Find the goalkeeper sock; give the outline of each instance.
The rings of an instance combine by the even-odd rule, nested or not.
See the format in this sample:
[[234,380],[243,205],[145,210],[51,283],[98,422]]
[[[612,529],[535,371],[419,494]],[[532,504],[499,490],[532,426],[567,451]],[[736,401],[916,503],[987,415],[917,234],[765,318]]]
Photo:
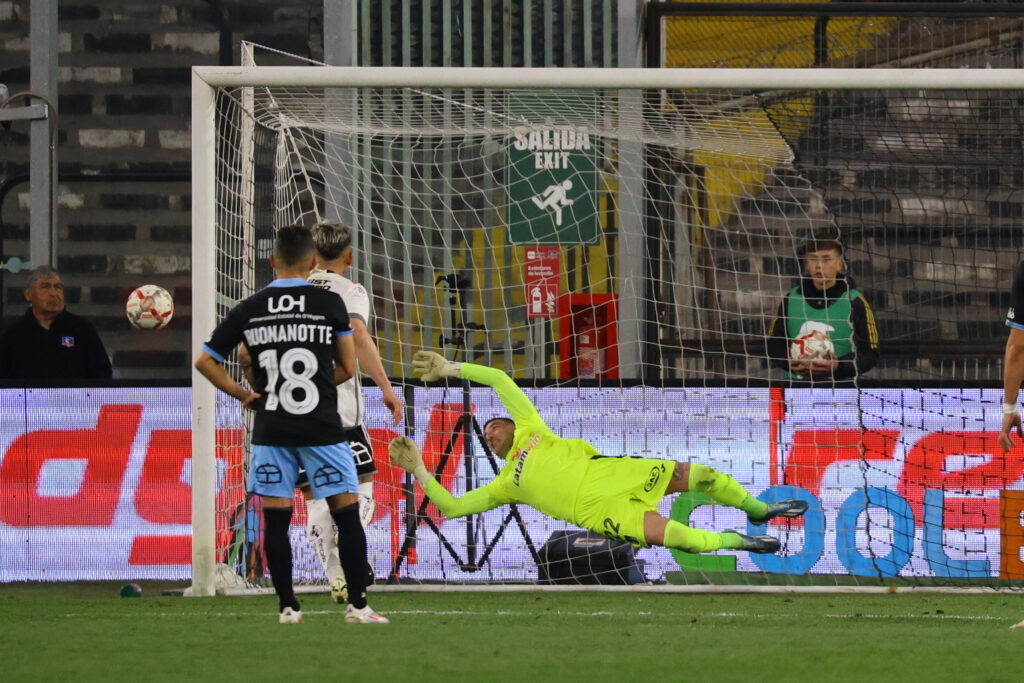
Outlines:
[[763,517],[767,512],[767,504],[754,498],[731,476],[717,471],[705,465],[690,463],[688,490],[707,494],[716,502],[742,510],[750,517]]
[[360,521],[363,528],[366,529],[372,521],[375,510],[375,503],[373,491],[374,487],[373,480],[358,483],[359,511]]
[[669,520],[664,533],[664,543],[665,547],[676,549],[691,553],[700,553],[723,549],[738,549],[742,547],[742,540],[738,534],[732,532],[718,533],[710,532],[700,529],[691,528],[675,520]]
[[349,603],[357,610],[366,606],[366,588],[368,581],[367,568],[367,548],[365,534],[359,518],[358,503],[330,512],[339,531],[339,542],[338,549],[340,561],[347,582]]
[[333,586],[336,580],[344,578],[335,540],[335,533],[334,524],[330,509],[325,499],[315,499],[306,501],[308,519],[306,529],[307,537],[310,543],[326,572],[330,585]]
[[264,507],[263,512],[265,528],[264,541],[264,550],[275,591],[278,597],[280,611],[289,606],[298,612],[301,608],[295,597],[292,582],[292,555],[288,532],[293,509],[272,508]]

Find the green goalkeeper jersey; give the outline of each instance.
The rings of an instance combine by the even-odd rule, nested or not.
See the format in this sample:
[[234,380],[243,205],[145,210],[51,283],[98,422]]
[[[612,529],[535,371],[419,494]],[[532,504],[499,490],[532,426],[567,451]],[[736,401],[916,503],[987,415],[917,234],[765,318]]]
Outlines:
[[493,481],[456,499],[435,479],[427,484],[426,493],[446,517],[459,517],[484,511],[509,503],[524,503],[549,516],[565,521],[573,522],[576,499],[593,456],[600,455],[593,446],[580,439],[565,439],[554,434],[543,421],[536,409],[511,378],[501,370],[468,363],[461,363],[461,377],[493,387],[515,423],[514,440],[506,464]]

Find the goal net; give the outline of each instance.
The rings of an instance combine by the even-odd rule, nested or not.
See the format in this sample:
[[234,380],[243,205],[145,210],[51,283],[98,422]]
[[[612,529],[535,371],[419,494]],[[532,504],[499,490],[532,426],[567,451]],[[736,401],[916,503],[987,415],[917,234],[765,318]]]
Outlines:
[[[1019,239],[1008,231],[1021,208],[1020,72],[1009,70],[705,70],[363,69],[308,66],[193,70],[194,290],[194,341],[198,346],[232,306],[273,278],[266,259],[277,227],[338,221],[354,228],[355,263],[346,275],[372,292],[372,329],[387,370],[409,407],[405,423],[392,428],[375,386],[365,387],[367,415],[378,470],[368,544],[378,581],[533,584],[573,564],[577,582],[629,580],[597,539],[558,538],[574,528],[521,505],[460,519],[444,519],[386,458],[387,442],[401,433],[414,437],[441,482],[458,495],[489,482],[503,464],[479,438],[485,420],[507,414],[492,390],[454,382],[428,388],[410,378],[409,361],[415,349],[434,349],[453,359],[501,368],[517,379],[555,434],[590,441],[602,454],[699,462],[728,473],[762,501],[799,497],[811,504],[806,518],[754,528],[742,513],[690,492],[662,502],[660,513],[699,528],[775,534],[784,544],[777,556],[728,551],[698,556],[658,548],[638,550],[635,567],[644,579],[694,585],[1015,585],[1023,576],[1024,446],[1004,454],[996,442],[1002,395],[996,384],[965,388],[964,375],[924,360],[872,370],[871,354],[885,354],[875,310],[917,342],[947,340],[966,363],[973,349],[957,331],[1002,323],[987,313],[989,300],[1007,289]],[[264,579],[258,501],[245,495],[246,427],[239,405],[196,381],[194,391],[194,579],[198,593],[209,589],[216,563],[257,584]],[[831,340],[844,373],[820,375],[811,384],[791,372],[789,330],[780,351],[769,342],[783,295],[801,288],[800,274],[824,240],[843,245],[845,321],[860,299],[860,321]],[[296,581],[322,586],[326,579],[304,537],[305,507],[297,498],[292,531]],[[872,229],[898,220],[908,231]]]

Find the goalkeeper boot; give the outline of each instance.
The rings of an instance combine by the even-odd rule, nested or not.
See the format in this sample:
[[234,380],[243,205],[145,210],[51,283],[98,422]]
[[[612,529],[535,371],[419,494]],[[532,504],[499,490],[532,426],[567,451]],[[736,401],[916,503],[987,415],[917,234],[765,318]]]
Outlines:
[[336,578],[331,586],[330,595],[332,602],[336,604],[346,604],[348,600],[347,584],[344,578]]
[[301,610],[296,610],[291,607],[286,607],[279,613],[279,623],[284,624],[301,623],[303,620],[303,616]]
[[386,624],[390,623],[388,619],[377,613],[367,605],[363,609],[356,608],[350,604],[347,608],[345,617],[345,621],[349,623],[372,624]]
[[748,535],[732,530],[727,530],[726,533],[733,533],[740,537],[742,544],[740,550],[756,553],[764,554],[775,553],[779,551],[781,547],[780,541],[772,536],[764,535]]
[[748,516],[749,522],[757,526],[763,525],[771,519],[778,517],[792,518],[801,516],[807,512],[808,504],[806,501],[798,499],[791,499],[767,504],[767,512],[764,516],[755,518]]
[[[347,584],[344,578],[338,578],[332,583],[330,594],[332,602],[336,604],[344,604],[348,602]],[[371,564],[367,562],[367,585],[372,585],[375,581],[375,572]]]

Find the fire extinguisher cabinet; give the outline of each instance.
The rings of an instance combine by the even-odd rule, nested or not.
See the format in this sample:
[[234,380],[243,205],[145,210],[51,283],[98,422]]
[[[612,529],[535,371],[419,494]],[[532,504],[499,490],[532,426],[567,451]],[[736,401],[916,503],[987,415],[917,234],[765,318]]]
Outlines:
[[618,379],[617,322],[617,302],[615,294],[565,294],[560,297],[558,307],[559,335],[559,379]]

